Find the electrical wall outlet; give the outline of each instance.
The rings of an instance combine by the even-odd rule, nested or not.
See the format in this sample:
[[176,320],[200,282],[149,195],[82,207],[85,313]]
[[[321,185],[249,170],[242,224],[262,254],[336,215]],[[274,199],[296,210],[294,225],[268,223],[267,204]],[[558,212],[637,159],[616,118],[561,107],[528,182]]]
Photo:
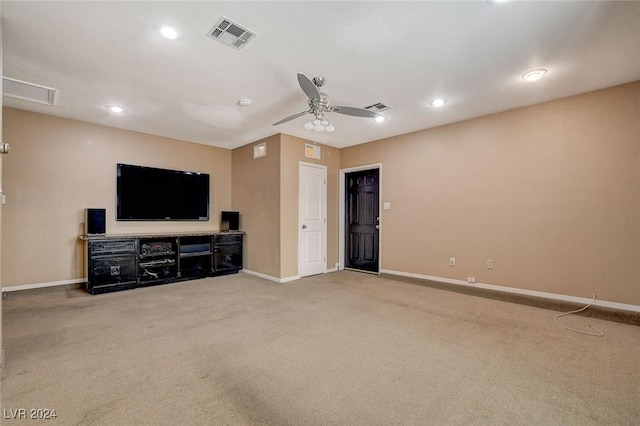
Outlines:
[[486,262],[486,268],[489,269],[493,269],[493,263],[492,259],[488,259]]
[[456,258],[454,257],[450,257],[449,261],[449,265],[451,266],[455,266],[456,264]]
[[477,278],[473,277],[469,276],[471,277],[467,277],[467,282],[470,283],[476,283],[476,279]]

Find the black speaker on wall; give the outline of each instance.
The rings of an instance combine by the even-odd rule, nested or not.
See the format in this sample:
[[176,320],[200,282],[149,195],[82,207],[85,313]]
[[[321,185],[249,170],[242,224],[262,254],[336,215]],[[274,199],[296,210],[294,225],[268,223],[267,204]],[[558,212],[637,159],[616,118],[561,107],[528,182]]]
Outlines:
[[86,235],[104,235],[106,232],[106,209],[94,208],[87,208],[85,218],[85,230]]

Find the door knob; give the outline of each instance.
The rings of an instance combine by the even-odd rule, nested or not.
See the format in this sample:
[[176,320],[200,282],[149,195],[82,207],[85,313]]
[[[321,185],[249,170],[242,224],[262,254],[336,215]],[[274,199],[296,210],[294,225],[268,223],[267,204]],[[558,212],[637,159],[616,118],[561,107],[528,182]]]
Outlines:
[[307,226],[303,224],[302,227],[302,229],[306,229],[307,227]]

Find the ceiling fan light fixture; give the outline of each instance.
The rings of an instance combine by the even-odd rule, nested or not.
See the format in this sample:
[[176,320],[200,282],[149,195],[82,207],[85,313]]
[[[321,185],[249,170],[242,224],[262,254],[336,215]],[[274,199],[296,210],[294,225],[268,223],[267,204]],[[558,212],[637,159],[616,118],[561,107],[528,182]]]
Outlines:
[[[333,106],[330,101],[329,97],[324,92],[320,92],[319,89],[325,82],[324,78],[318,76],[312,80],[302,73],[297,73],[298,82],[302,90],[308,97],[308,105],[309,109],[289,116],[273,124],[274,126],[284,123],[302,116],[306,114],[313,114],[314,120],[310,119],[307,123],[303,125],[305,129],[311,130],[333,132],[335,128],[325,117],[325,113],[336,113],[345,115],[358,117],[373,118],[379,121],[385,119],[381,115],[370,109],[361,108],[346,106]],[[371,106],[377,110],[384,105],[378,103]]]
[[319,132],[328,131],[326,132],[331,132],[335,131],[335,127],[331,123],[325,119],[315,118],[317,119],[307,121],[303,127],[307,130],[313,130]]

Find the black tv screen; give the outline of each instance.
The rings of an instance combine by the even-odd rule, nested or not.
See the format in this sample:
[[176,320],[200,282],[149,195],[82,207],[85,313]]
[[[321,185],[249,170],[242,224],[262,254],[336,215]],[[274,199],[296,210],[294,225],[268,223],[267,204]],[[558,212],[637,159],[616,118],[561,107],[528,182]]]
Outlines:
[[117,198],[116,202],[117,220],[122,221],[132,220],[137,221],[209,221],[209,197],[210,183],[209,174],[203,173],[163,169],[136,165],[117,164]]

